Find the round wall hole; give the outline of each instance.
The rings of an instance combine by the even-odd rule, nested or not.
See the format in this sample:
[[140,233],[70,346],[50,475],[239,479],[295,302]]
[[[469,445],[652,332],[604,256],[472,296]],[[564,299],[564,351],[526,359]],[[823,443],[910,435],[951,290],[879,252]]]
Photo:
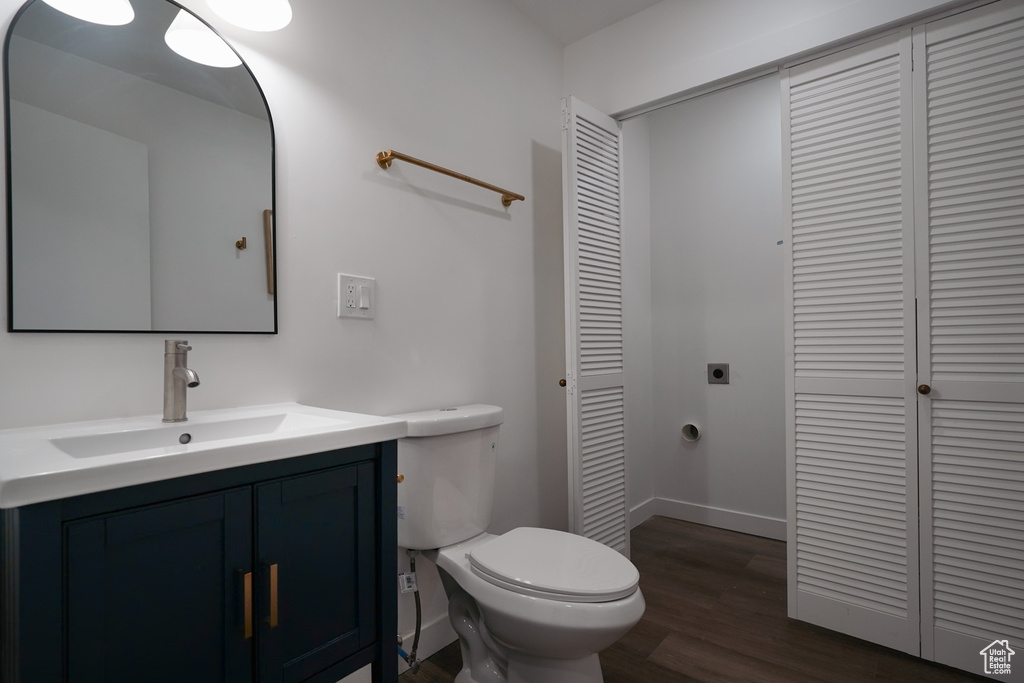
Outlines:
[[682,435],[683,439],[689,442],[694,442],[700,439],[700,431],[696,424],[686,424],[682,429]]
[[724,372],[721,368],[718,368],[714,369],[712,374],[715,379],[722,379],[724,376]]

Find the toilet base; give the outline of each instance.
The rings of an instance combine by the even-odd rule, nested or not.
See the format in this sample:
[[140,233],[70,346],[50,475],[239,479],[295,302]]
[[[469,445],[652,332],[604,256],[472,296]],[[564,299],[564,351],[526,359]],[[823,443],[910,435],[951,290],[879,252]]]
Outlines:
[[[603,677],[597,653],[575,660],[548,659],[514,655],[508,662],[508,670],[507,683],[603,683]],[[467,666],[454,678],[454,683],[493,683],[501,679],[500,674],[492,670],[488,670],[483,673],[484,679],[474,678],[472,672]]]
[[607,647],[628,631],[642,616],[645,604],[639,590],[626,598],[608,603],[568,603],[525,596],[497,586],[475,575],[467,558],[474,542],[486,542],[494,536],[485,534],[460,544],[424,554],[435,562],[448,599],[449,619],[460,641],[463,667],[454,683],[604,683],[598,651]]
[[508,660],[508,683],[604,683],[598,655],[595,653],[580,659],[553,659],[533,657],[513,653]]

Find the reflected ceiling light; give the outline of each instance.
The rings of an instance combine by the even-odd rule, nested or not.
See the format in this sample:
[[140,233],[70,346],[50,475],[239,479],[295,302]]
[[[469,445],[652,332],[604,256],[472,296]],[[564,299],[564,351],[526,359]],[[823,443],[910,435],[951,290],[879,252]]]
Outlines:
[[176,53],[192,61],[210,66],[224,68],[237,66],[242,63],[240,59],[227,43],[212,30],[187,11],[181,9],[165,33],[165,42]]
[[114,26],[124,25],[133,21],[135,14],[129,0],[43,0],[46,4],[64,13],[79,19],[93,23]]
[[219,16],[232,24],[248,30],[259,31],[274,31],[285,27],[292,19],[292,9],[288,0],[207,0],[209,6]]

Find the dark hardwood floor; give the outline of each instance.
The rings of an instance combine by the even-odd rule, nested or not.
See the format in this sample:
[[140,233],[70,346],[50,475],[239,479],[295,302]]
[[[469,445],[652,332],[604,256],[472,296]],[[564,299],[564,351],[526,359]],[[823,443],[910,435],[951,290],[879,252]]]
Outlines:
[[[867,683],[947,683],[987,680],[981,676],[974,676],[786,617],[786,545],[782,542],[655,516],[632,531],[632,559],[640,571],[647,609],[642,620],[616,644],[599,654],[606,683]],[[407,672],[400,677],[400,683],[451,683],[462,666],[457,642],[425,661],[417,675]]]

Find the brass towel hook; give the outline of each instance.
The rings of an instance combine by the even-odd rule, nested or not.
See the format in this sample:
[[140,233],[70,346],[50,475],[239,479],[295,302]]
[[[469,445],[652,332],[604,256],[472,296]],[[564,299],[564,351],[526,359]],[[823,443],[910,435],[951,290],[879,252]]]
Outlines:
[[245,250],[247,247],[247,241],[246,237],[242,237],[240,240],[236,241],[235,245],[237,249],[241,250]]

